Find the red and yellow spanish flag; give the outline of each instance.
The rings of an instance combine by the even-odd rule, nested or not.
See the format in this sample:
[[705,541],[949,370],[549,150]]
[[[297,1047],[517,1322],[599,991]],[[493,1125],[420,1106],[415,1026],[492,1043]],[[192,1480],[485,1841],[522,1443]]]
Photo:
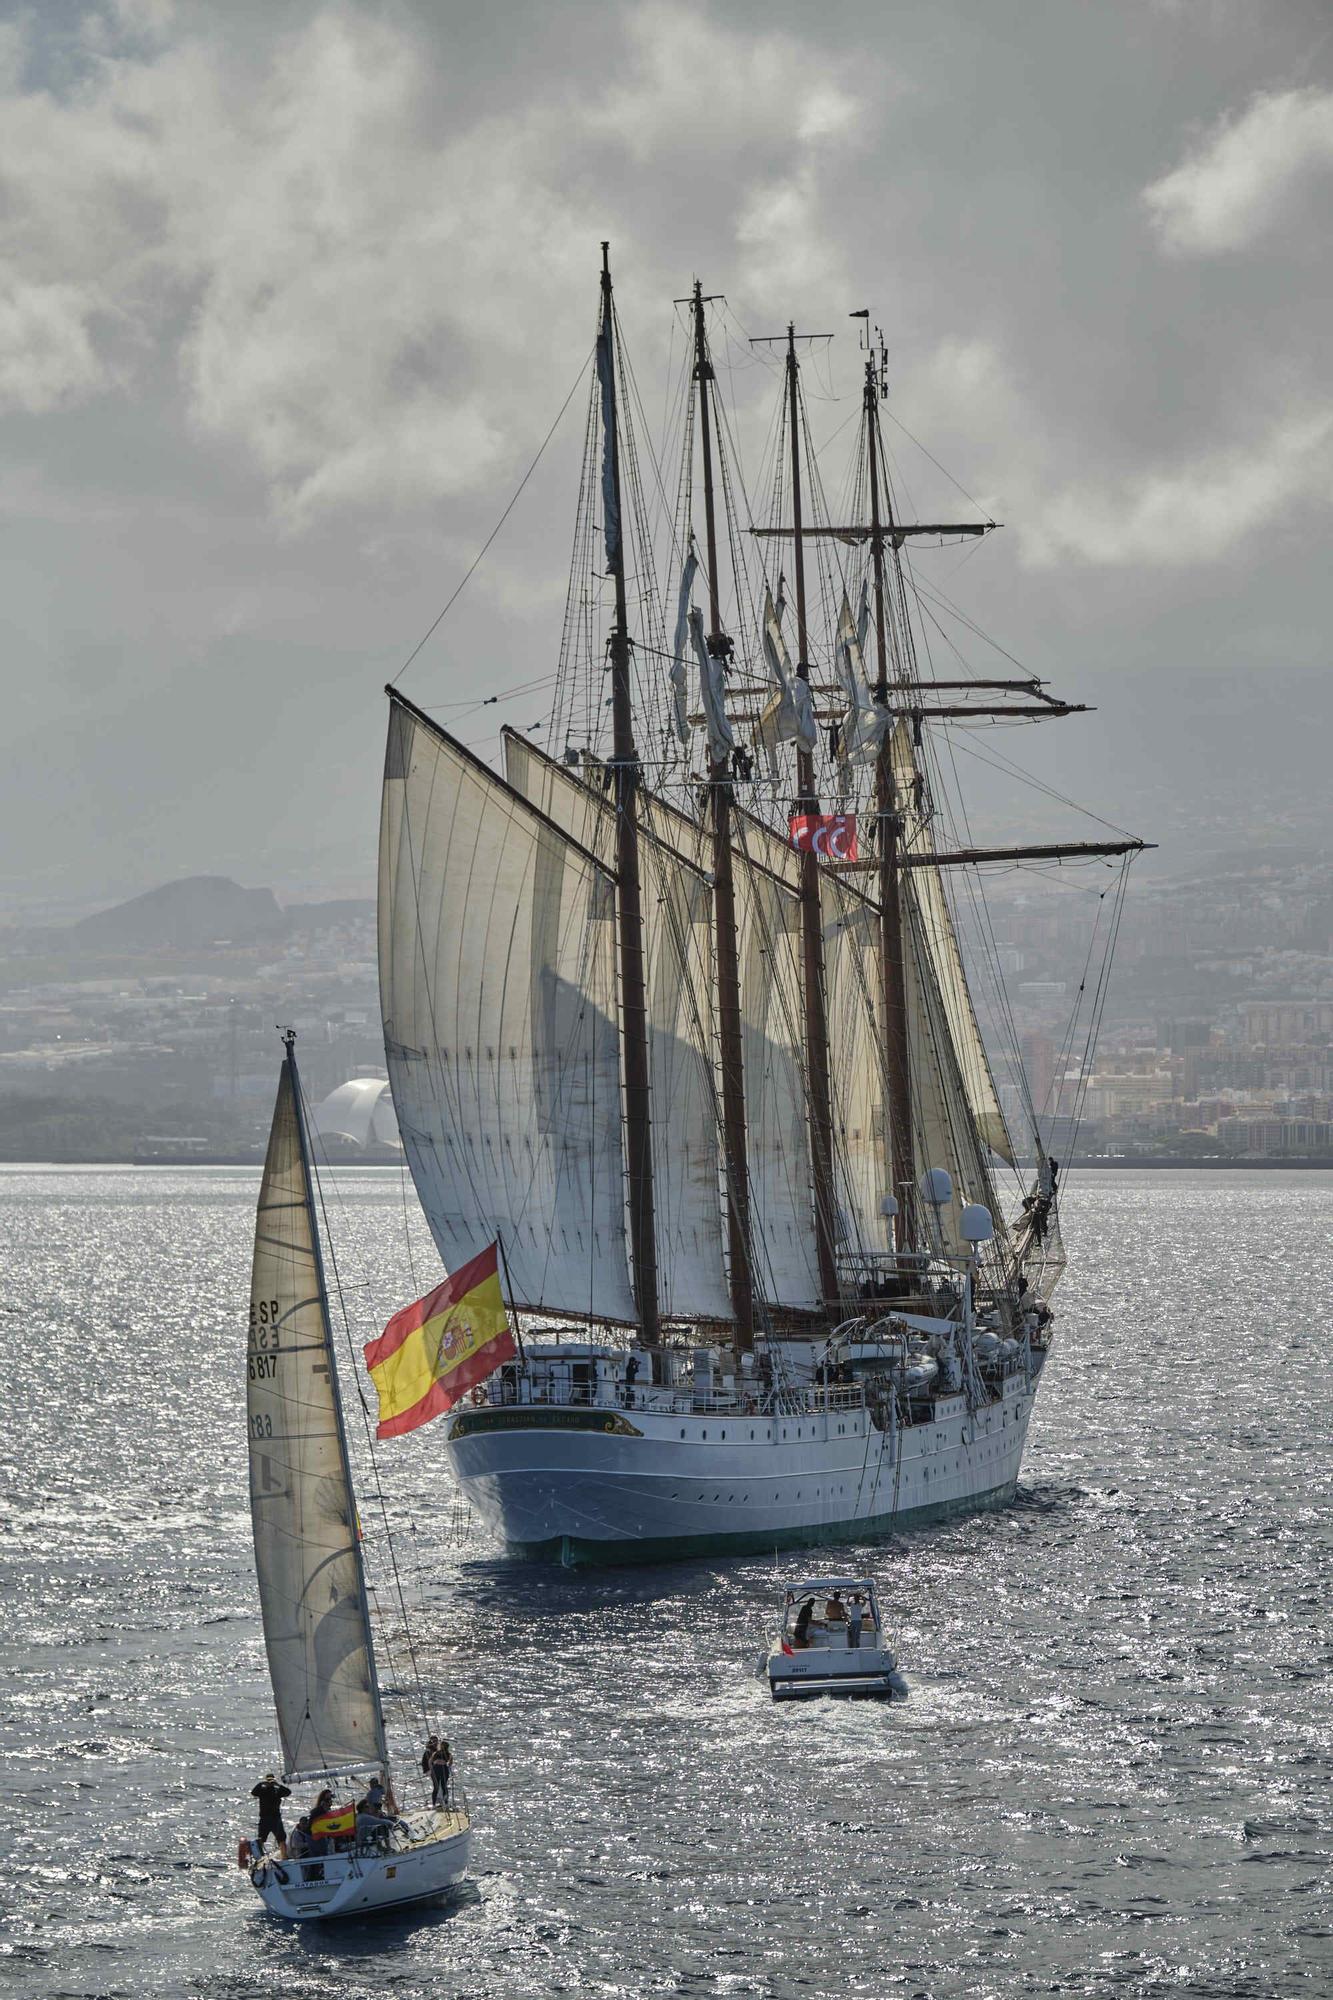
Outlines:
[[500,1289],[497,1242],[460,1268],[429,1295],[392,1316],[381,1336],[365,1345],[365,1362],[379,1399],[378,1439],[406,1434],[452,1408],[469,1389],[517,1354]]
[[312,1817],[310,1825],[311,1834],[316,1838],[349,1837],[355,1833],[356,1810],[354,1805],[350,1804],[343,1807],[335,1808],[324,1814]]

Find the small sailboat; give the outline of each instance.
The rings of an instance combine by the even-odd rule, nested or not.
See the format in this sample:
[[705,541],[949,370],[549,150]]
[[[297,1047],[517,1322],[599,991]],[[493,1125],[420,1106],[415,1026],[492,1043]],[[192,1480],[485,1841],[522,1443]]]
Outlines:
[[[368,1598],[316,1217],[308,1136],[294,1050],[295,1034],[289,1029],[257,1210],[247,1363],[247,1413],[252,1521],[262,1618],[286,1784],[325,1787],[337,1799],[353,1801],[377,1779],[392,1801],[390,1762],[379,1692]],[[464,1804],[374,1815],[336,1806],[304,1853],[248,1856],[249,1880],[269,1911],[292,1921],[366,1915],[435,1897],[460,1878],[467,1866],[471,1822]]]

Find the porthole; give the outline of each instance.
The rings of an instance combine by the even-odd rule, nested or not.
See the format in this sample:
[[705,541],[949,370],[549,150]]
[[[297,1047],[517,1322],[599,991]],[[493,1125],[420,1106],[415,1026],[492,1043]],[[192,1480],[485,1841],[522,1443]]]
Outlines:
[[755,1441],[756,1434],[755,1430],[752,1428],[750,1433],[751,1441]]
[[708,1433],[706,1428],[703,1428],[701,1435],[703,1440],[707,1440]]
[[680,1436],[682,1440],[686,1438],[686,1431],[684,1427],[682,1427],[680,1432]]
[[725,1427],[721,1432],[721,1436],[722,1442],[726,1440],[727,1433]]

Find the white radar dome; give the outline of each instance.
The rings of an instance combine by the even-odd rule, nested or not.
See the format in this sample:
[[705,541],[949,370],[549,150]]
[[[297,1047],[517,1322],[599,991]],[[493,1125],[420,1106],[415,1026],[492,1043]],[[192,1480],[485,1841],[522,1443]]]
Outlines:
[[933,1206],[943,1206],[953,1199],[953,1186],[951,1178],[947,1170],[937,1167],[928,1168],[921,1176],[919,1183],[920,1191],[924,1199]]
[[965,1241],[974,1244],[981,1244],[991,1241],[994,1236],[994,1225],[992,1216],[988,1208],[981,1204],[969,1204],[963,1208],[960,1220],[961,1235]]

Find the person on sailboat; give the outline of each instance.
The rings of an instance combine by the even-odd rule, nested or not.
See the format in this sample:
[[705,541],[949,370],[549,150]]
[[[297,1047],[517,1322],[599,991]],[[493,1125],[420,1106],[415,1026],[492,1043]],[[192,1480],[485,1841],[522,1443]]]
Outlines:
[[448,1803],[448,1795],[452,1769],[452,1754],[447,1739],[438,1743],[431,1757],[429,1771],[432,1784],[432,1806],[445,1807]]
[[271,1770],[252,1790],[251,1797],[259,1803],[259,1817],[257,1845],[261,1853],[269,1836],[275,1837],[278,1843],[280,1856],[286,1856],[287,1837],[282,1815],[281,1802],[291,1796],[290,1788],[277,1782],[275,1775]]

